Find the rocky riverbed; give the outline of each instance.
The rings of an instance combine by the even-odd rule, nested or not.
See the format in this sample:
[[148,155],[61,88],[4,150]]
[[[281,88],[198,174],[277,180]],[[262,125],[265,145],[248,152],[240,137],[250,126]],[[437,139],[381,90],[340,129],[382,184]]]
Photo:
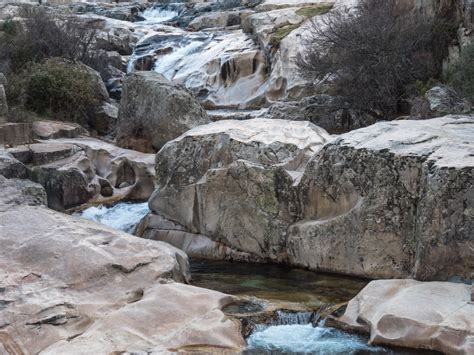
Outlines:
[[[328,86],[302,79],[294,62],[305,40],[310,18],[318,21],[340,6],[354,6],[358,1],[278,0],[195,1],[150,3],[77,3],[48,6],[25,5],[28,9],[43,8],[60,23],[68,20],[96,30],[94,40],[107,64],[101,74],[81,63],[48,58],[46,63],[61,63],[85,75],[94,92],[94,105],[88,108],[88,119],[76,124],[36,115],[30,120],[13,115],[7,77],[0,74],[0,354],[224,353],[399,354],[431,353],[474,354],[474,291],[471,280],[474,270],[474,117],[471,104],[446,85],[435,85],[420,96],[410,115],[389,121],[352,108]],[[463,43],[471,38],[473,1],[433,2],[399,1],[403,8],[431,18],[453,9],[459,44],[450,48],[446,66]],[[10,24],[24,22],[21,5],[1,3],[0,8],[0,46]]]

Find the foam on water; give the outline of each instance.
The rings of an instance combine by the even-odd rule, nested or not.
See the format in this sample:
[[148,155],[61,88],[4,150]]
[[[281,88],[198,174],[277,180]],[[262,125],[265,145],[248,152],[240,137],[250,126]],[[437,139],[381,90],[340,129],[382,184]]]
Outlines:
[[263,354],[267,353],[278,354],[316,354],[320,355],[331,354],[342,354],[375,353],[379,354],[386,353],[384,348],[369,346],[364,338],[354,335],[346,333],[336,329],[326,327],[321,323],[315,327],[311,324],[304,324],[282,325],[270,326],[264,329],[253,332],[247,340],[247,352]]
[[88,208],[80,213],[81,217],[130,233],[132,233],[136,226],[145,215],[149,212],[148,203],[144,202],[145,203],[119,203],[111,207],[102,206]]
[[145,19],[146,20],[141,23],[148,24],[157,24],[169,21],[178,16],[179,12],[172,9],[155,8],[151,8],[146,10],[142,13],[142,15]]

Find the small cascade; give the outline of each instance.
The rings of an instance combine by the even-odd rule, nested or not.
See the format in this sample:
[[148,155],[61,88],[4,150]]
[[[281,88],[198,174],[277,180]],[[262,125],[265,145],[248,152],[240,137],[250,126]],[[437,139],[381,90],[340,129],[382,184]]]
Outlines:
[[156,5],[146,10],[142,14],[143,18],[145,18],[145,21],[142,21],[142,24],[151,25],[155,24],[159,24],[169,22],[177,18],[180,14],[180,13],[184,8],[185,4],[181,3],[171,3],[164,5]]
[[135,228],[143,217],[149,212],[148,203],[144,203],[119,203],[111,207],[107,207],[102,205],[88,208],[77,214],[83,218],[97,222],[132,234]]
[[271,326],[261,331],[254,331],[247,340],[247,349],[245,353],[250,354],[317,354],[321,355],[330,354],[387,354],[392,353],[385,348],[369,346],[366,339],[357,335],[349,334],[333,328],[325,327],[322,321],[317,326],[300,324],[288,325]]
[[310,324],[316,324],[320,317],[318,312],[297,312],[277,311],[277,319],[270,325],[293,325],[297,324],[301,325]]

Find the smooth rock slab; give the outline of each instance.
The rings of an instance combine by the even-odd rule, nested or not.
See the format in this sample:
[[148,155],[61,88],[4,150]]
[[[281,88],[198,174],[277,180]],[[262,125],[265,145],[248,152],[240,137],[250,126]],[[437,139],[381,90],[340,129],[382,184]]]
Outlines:
[[278,261],[284,257],[286,227],[293,222],[298,206],[293,204],[294,186],[300,177],[308,159],[332,138],[323,130],[309,123],[280,120],[253,119],[244,121],[225,120],[198,127],[165,145],[156,156],[157,189],[150,199],[150,207],[152,211],[181,225],[189,232],[207,236],[214,241],[216,246],[222,244],[236,250],[234,254],[216,251],[210,252],[209,256],[214,255],[238,256],[239,261],[244,253],[254,254],[254,258],[270,258]]
[[376,344],[435,350],[450,354],[474,354],[474,305],[470,301],[471,285],[442,282],[420,282],[413,280],[377,280],[370,283],[349,303],[342,317],[330,319],[327,324],[333,324],[344,329],[370,334],[370,343]]
[[161,352],[194,349],[239,351],[244,345],[238,324],[226,318],[220,309],[235,299],[231,296],[174,282],[189,281],[189,268],[186,254],[165,243],[144,240],[99,224],[36,206],[26,206],[31,200],[5,198],[4,192],[11,191],[12,181],[0,185],[0,283],[0,352],[14,353],[79,354],[148,351]]

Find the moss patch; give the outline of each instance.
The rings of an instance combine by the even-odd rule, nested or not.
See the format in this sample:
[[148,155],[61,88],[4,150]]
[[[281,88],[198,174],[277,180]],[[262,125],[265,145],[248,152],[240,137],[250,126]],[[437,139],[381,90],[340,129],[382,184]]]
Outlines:
[[292,24],[280,27],[277,29],[275,31],[272,35],[270,42],[271,46],[277,48],[279,47],[280,43],[287,35],[300,26],[299,22],[298,24]]
[[330,11],[333,7],[333,5],[327,4],[321,4],[323,5],[310,6],[301,8],[297,10],[296,9],[296,14],[300,16],[307,17],[312,17],[325,14],[326,13]]

